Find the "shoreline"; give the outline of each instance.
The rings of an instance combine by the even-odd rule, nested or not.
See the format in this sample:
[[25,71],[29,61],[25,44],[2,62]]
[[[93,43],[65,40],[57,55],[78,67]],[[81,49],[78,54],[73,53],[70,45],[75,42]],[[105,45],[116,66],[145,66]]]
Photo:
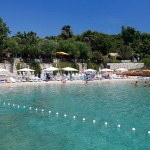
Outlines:
[[[0,87],[11,87],[26,86],[34,86],[39,85],[37,86],[42,85],[52,85],[56,84],[54,85],[58,84],[56,85],[71,84],[85,84],[85,81],[81,80],[77,80],[69,81],[69,80],[65,82],[67,83],[63,83],[60,81],[51,81],[45,82],[47,81],[32,82],[26,82],[10,83],[0,83]],[[93,83],[97,83],[112,82],[118,82],[122,81],[120,82],[124,81],[122,82],[127,81],[127,82],[130,81],[136,81],[140,79],[132,78],[128,78],[130,79],[113,79],[109,80],[111,79],[99,80],[88,81],[87,85],[88,84]]]

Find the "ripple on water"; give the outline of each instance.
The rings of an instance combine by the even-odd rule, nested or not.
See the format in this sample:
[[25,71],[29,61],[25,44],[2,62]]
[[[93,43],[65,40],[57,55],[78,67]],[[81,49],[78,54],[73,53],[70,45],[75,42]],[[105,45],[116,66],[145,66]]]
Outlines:
[[[4,87],[0,88],[1,97],[0,98],[0,112],[1,116],[0,119],[0,128],[1,126],[0,137],[1,141],[0,146],[1,149],[8,149],[13,146],[15,150],[23,148],[28,149],[49,149],[50,146],[53,149],[110,149],[108,150],[117,149],[125,150],[140,149],[148,150],[149,146],[149,137],[148,132],[150,129],[150,121],[149,117],[150,107],[150,89],[142,87],[142,83],[136,88],[131,86],[130,82],[110,82],[102,83],[97,81],[101,83],[77,84],[53,85],[42,86],[18,87],[8,88]],[[4,100],[6,104],[10,103],[10,105],[3,105]],[[136,130],[133,132],[133,127]],[[20,108],[17,108],[18,104]],[[58,111],[59,115],[56,114]]]

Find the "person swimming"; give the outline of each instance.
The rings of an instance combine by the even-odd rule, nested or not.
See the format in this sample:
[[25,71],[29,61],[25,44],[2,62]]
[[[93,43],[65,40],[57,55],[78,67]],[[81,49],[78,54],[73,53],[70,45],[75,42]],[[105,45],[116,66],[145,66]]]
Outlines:
[[145,80],[144,87],[146,87],[150,86],[150,84],[146,83],[148,82],[146,81]]
[[138,81],[134,82],[136,83],[130,83],[136,86],[135,87],[139,86],[138,85]]

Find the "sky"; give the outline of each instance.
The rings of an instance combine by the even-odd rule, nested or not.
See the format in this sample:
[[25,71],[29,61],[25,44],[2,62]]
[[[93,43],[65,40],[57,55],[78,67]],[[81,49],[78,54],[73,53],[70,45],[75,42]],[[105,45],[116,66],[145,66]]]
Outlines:
[[150,0],[0,0],[0,16],[7,25],[11,32],[11,36],[17,33],[18,31],[23,32],[28,32],[32,31],[37,33],[38,36],[42,37],[49,36],[53,36],[61,34],[61,30],[64,25],[70,25],[72,30],[75,35],[80,34],[88,30],[97,31],[102,33],[111,34],[119,34],[121,31],[121,25],[134,27],[137,31],[146,32],[150,33],[150,10],[149,8],[150,4]]

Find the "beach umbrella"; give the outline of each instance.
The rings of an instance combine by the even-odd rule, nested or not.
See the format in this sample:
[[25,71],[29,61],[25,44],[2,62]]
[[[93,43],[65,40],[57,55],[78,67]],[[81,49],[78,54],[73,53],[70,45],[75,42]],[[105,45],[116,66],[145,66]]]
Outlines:
[[35,70],[27,68],[23,68],[23,69],[16,70],[20,72],[21,71],[26,72],[30,72],[35,71]]
[[84,72],[96,72],[96,70],[92,69],[88,69],[84,70]]
[[64,67],[66,68],[62,68],[62,70],[67,71],[79,71],[77,69],[69,67]]
[[[24,76],[28,76],[32,75],[32,71],[33,73],[35,70],[27,68],[23,68],[23,69],[16,70],[19,72],[22,72],[23,77]],[[30,72],[31,72],[31,73],[30,73]]]
[[70,55],[68,53],[62,52],[57,52],[55,53],[61,55],[61,60],[63,56],[64,55]]
[[9,71],[7,69],[0,68],[0,75],[4,75]]
[[115,70],[117,71],[124,72],[129,70],[124,68],[120,68]]
[[113,72],[113,70],[106,68],[105,68],[100,71],[102,72]]
[[0,72],[8,72],[8,70],[6,69],[0,68]]
[[50,67],[43,70],[46,71],[56,71],[60,69],[55,67]]
[[70,55],[64,52],[56,52],[56,54],[65,55]]

